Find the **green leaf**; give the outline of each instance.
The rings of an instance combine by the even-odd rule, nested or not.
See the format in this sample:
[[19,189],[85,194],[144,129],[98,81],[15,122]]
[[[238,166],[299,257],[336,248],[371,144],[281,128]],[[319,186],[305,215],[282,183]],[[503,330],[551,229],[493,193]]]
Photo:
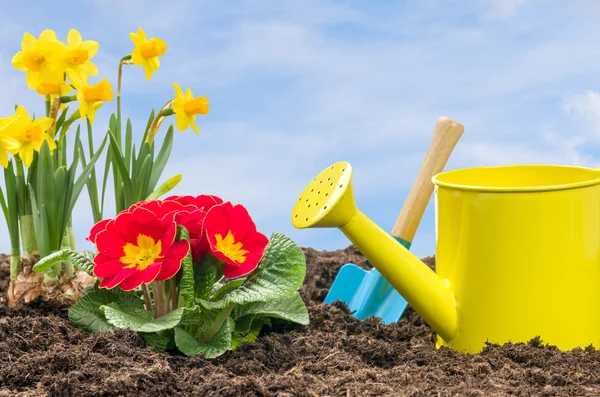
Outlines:
[[243,279],[237,279],[229,281],[227,284],[224,285],[216,291],[211,300],[213,301],[217,301],[223,299],[223,297],[227,295],[232,291],[240,287],[247,280]]
[[194,265],[195,289],[195,293],[196,299],[203,301],[207,301],[210,297],[214,285],[222,276],[219,263],[219,259],[210,254],[206,254],[201,262]]
[[231,344],[231,336],[234,325],[232,318],[227,318],[218,332],[214,335],[212,339],[207,342],[203,343],[198,342],[187,332],[180,328],[175,328],[175,342],[178,349],[184,354],[188,356],[194,356],[203,352],[206,358],[214,358],[226,352]]
[[250,330],[253,322],[256,315],[252,314],[238,318],[234,319],[235,323],[235,327],[234,332],[236,334],[246,334],[251,331]]
[[176,347],[174,343],[174,333],[173,329],[167,330],[155,333],[140,333],[141,336],[151,345],[157,350],[162,351],[166,351],[172,349]]
[[[181,296],[184,298],[185,306],[189,308],[195,306],[194,281],[194,274],[193,263],[190,249],[181,264],[182,270],[182,275],[179,284]],[[186,228],[182,226],[178,226],[178,241],[186,240],[189,244],[189,234]]]
[[125,163],[127,167],[128,170],[130,170],[131,160],[132,138],[133,134],[132,129],[132,124],[130,119],[128,117],[126,125],[125,144]]
[[245,343],[251,343],[255,342],[259,335],[262,328],[266,325],[270,326],[271,324],[269,318],[265,317],[254,317],[248,332],[247,330],[243,335],[237,335],[233,337],[230,346],[229,350],[235,350]]
[[146,192],[148,184],[150,177],[152,166],[152,155],[147,155],[144,160],[139,170],[137,177],[134,181],[136,198],[136,201],[142,201],[146,196],[145,192]]
[[126,328],[141,332],[158,332],[173,328],[179,324],[182,318],[184,312],[184,308],[177,309],[159,318],[153,318],[153,314],[143,309],[128,310],[120,307],[118,304],[109,304],[101,307],[109,323],[119,328]]
[[267,302],[255,302],[244,305],[237,305],[232,312],[232,317],[235,319],[246,316],[250,314],[258,315],[259,314],[294,322],[304,325],[309,325],[309,317],[307,309],[298,292],[296,291],[289,297],[279,301]]
[[32,267],[35,272],[42,272],[48,269],[57,263],[68,260],[72,263],[74,267],[85,272],[90,276],[94,276],[93,271],[95,264],[93,260],[96,255],[90,251],[76,251],[69,249],[58,251],[42,258]]
[[154,190],[160,178],[170,156],[173,144],[173,138],[174,132],[172,124],[168,130],[166,134],[158,154],[154,162],[151,175],[148,186],[148,190],[145,195],[148,195]]
[[138,296],[130,292],[125,292],[117,288],[109,290],[105,289],[99,289],[89,292],[75,303],[69,310],[68,315],[70,321],[75,325],[86,332],[93,333],[104,331],[108,331],[114,328],[106,319],[100,308],[101,306],[116,303],[121,307],[129,309],[143,309],[144,303]]
[[242,286],[224,294],[220,300],[212,302],[202,302],[207,308],[223,308],[231,303],[246,304],[254,302],[270,302],[287,298],[300,288],[305,278],[306,266],[304,253],[291,239],[280,233],[273,233],[262,260],[258,268],[249,275]]
[[134,195],[132,182],[129,176],[127,168],[124,163],[123,156],[120,150],[119,145],[113,133],[110,131],[108,132],[110,139],[110,144],[113,163],[117,165],[117,169],[122,179],[125,191],[125,197],[126,201],[133,200]]

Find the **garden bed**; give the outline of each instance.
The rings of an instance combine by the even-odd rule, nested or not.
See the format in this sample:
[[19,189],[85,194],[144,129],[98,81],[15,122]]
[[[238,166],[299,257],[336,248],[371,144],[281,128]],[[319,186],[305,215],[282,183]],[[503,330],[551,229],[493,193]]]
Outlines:
[[[134,333],[120,330],[113,333],[88,335],[71,325],[67,319],[67,307],[47,302],[35,302],[16,309],[8,309],[4,300],[0,301],[0,396],[167,396],[297,396],[462,395],[600,395],[600,353],[593,351],[560,352],[555,349],[541,347],[535,340],[526,345],[491,346],[479,355],[461,355],[445,348],[436,351],[434,333],[410,307],[399,323],[387,326],[374,319],[362,322],[353,318],[342,305],[326,305],[322,302],[339,268],[349,261],[370,269],[369,264],[352,246],[344,250],[324,252],[307,249],[307,277],[300,291],[308,307],[311,323],[308,327],[276,324],[272,330],[263,332],[258,341],[210,361],[199,357],[191,358],[156,352]],[[0,297],[6,292],[8,275],[8,257],[0,255]],[[431,266],[434,258],[425,258]]]

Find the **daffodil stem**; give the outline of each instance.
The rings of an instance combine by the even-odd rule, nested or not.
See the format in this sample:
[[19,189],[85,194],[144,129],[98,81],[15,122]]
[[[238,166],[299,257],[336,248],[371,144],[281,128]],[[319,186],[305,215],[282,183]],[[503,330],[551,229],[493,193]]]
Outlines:
[[118,79],[117,96],[120,97],[121,89],[122,73],[122,69],[123,65],[127,64],[131,64],[131,55],[127,55],[122,58],[119,63],[118,68]]
[[142,284],[142,290],[144,295],[145,307],[147,311],[151,312],[153,311],[152,302],[149,291],[147,285],[148,284]]
[[20,229],[22,245],[24,254],[27,259],[34,255],[38,253],[37,241],[35,236],[34,223],[33,215],[22,215],[19,220],[20,224]]
[[71,102],[77,101],[77,95],[73,95],[69,96],[61,96],[60,99],[60,103],[63,104]]
[[16,248],[12,248],[11,250],[10,265],[10,276],[12,280],[16,280],[20,271],[21,259],[20,251],[18,247]]
[[51,99],[50,95],[46,95],[45,97],[45,101],[46,117],[49,117],[51,104]]
[[171,108],[165,106],[170,106],[170,102],[163,107],[155,117],[148,131],[146,138],[146,142],[151,145],[152,144],[157,133],[159,129],[163,118],[174,114],[174,110]]
[[237,303],[231,303],[222,310],[208,328],[199,341],[199,342],[204,343],[210,341],[213,337],[219,330],[230,315],[232,311],[236,304]]

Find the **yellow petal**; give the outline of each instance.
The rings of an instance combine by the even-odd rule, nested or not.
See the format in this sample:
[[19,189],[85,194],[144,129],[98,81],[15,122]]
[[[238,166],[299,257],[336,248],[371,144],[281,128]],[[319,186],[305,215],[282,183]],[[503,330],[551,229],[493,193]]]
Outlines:
[[95,108],[92,106],[90,106],[89,108],[88,106],[87,117],[90,122],[90,124],[93,124],[95,117]]
[[[61,93],[60,91],[61,96],[64,96],[70,93],[73,89],[73,87],[66,83],[62,83],[61,86]],[[63,103],[61,106],[64,105]]]
[[2,149],[0,149],[0,165],[5,168],[9,167],[8,166],[8,155],[6,151]]
[[91,61],[87,60],[87,61],[78,67],[84,72],[89,75],[94,76],[98,75],[98,69],[95,64],[94,65]]
[[192,127],[198,136],[199,134],[200,136],[200,132],[198,127],[194,121],[195,117],[195,115],[191,118],[191,122],[190,123]]
[[146,59],[143,63],[143,67],[146,77],[147,80],[150,80],[152,76],[154,71],[147,60]]
[[13,56],[12,61],[12,65],[17,69],[23,71],[27,71],[27,68],[23,60],[23,52],[20,51]]
[[184,95],[183,92],[181,88],[177,83],[173,82],[174,90],[175,88],[176,98],[180,98],[185,96]]
[[82,119],[86,117],[87,117],[89,108],[88,103],[80,99],[78,94],[78,98],[80,102],[80,107],[79,112],[80,110],[80,116]]
[[24,164],[26,168],[29,168],[33,160],[34,154],[34,149],[31,144],[24,144],[19,152],[19,155]]
[[137,66],[141,66],[144,62],[145,60],[141,54],[141,52],[139,49],[135,49],[132,53],[132,57],[131,60],[133,64]]
[[43,135],[43,139],[47,142],[50,150],[53,151],[55,148],[56,150],[56,143],[49,134],[45,133]]
[[32,120],[27,111],[25,107],[21,105],[19,105],[16,110],[16,115],[20,118],[21,118],[23,122],[30,123],[33,121]]
[[187,88],[185,98],[186,100],[190,100],[194,99],[193,96],[192,90],[189,88]]
[[81,48],[87,50],[89,58],[90,58],[94,57],[97,53],[99,49],[99,44],[97,41],[87,40],[81,44]]
[[80,74],[78,69],[67,69],[66,72],[68,78],[71,84],[79,91],[86,85],[87,85],[87,78],[88,77],[81,73]]
[[23,41],[22,39],[21,47],[23,51],[34,51],[36,47],[37,43],[37,41],[35,37],[26,31],[23,36]]
[[21,145],[20,144],[17,140],[9,136],[2,136],[4,137],[0,137],[0,147],[1,147],[11,153],[14,154],[18,153],[19,150]]
[[82,42],[82,37],[80,33],[75,29],[71,29],[68,34],[67,39],[68,46],[71,48],[78,48],[81,46]]
[[58,40],[56,34],[53,30],[47,29],[42,32],[39,37],[38,41],[42,44]]
[[26,84],[29,89],[35,89],[35,87],[39,84],[40,78],[39,79],[40,75],[39,72],[28,71],[26,75]]
[[160,67],[160,59],[157,57],[153,57],[147,60],[153,70],[158,70]]
[[33,121],[33,125],[35,125],[39,126],[42,132],[46,132],[52,125],[54,122],[54,118],[45,117],[43,118],[39,118]]
[[176,125],[179,131],[183,131],[187,129],[189,127],[190,119],[187,115],[183,114],[176,114]]

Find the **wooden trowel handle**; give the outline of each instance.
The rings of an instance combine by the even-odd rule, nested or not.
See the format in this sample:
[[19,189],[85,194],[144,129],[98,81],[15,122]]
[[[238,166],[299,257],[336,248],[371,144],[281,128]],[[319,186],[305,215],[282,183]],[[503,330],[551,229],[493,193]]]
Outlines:
[[432,181],[433,176],[442,172],[455,146],[464,132],[464,126],[452,120],[445,117],[439,117],[437,120],[432,140],[416,179],[411,189],[408,197],[398,217],[392,230],[392,235],[407,242],[412,243],[414,237],[434,189],[434,185]]

